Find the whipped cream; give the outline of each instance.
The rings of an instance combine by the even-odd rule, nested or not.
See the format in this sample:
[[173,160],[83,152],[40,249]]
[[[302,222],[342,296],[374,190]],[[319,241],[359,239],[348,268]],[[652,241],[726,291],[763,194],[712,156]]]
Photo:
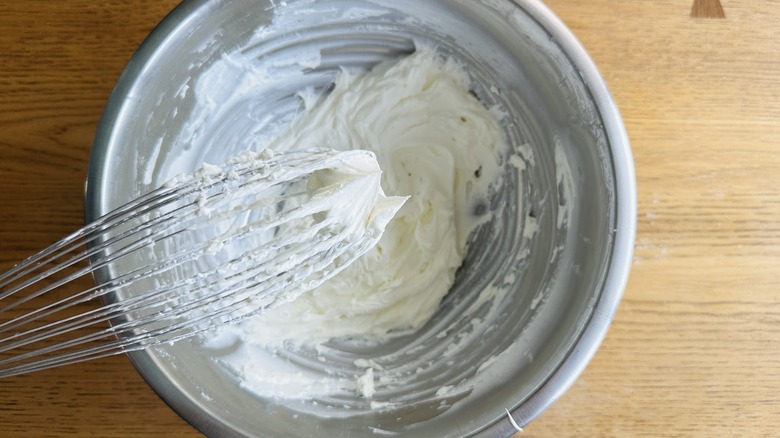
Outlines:
[[490,218],[489,193],[503,171],[502,158],[508,151],[495,113],[487,108],[470,92],[468,76],[457,62],[441,57],[432,50],[419,46],[415,53],[397,61],[380,64],[367,73],[342,72],[330,93],[318,95],[311,89],[300,94],[306,110],[266,146],[273,151],[291,151],[306,145],[338,149],[367,149],[374,153],[382,170],[381,185],[388,195],[410,197],[389,222],[379,243],[339,274],[297,298],[207,337],[205,345],[219,349],[231,344],[230,353],[219,356],[218,361],[238,376],[241,385],[261,395],[288,398],[309,398],[347,389],[369,399],[375,391],[373,367],[364,368],[352,378],[324,376],[305,367],[295,367],[281,352],[291,345],[317,345],[332,338],[347,337],[379,340],[413,331],[429,320],[454,282],[456,269],[462,264],[470,232]]
[[500,156],[505,147],[501,130],[490,112],[469,92],[468,80],[456,62],[439,59],[431,50],[422,49],[395,63],[382,64],[365,75],[344,74],[339,77],[332,93],[315,101],[290,129],[268,147],[274,150],[289,150],[305,144],[337,148],[365,148],[375,153],[383,171],[382,184],[388,194],[411,197],[389,224],[377,246],[332,280],[287,305],[266,313],[238,328],[244,338],[256,343],[276,342],[280,339],[312,340],[343,336],[385,335],[395,330],[413,330],[429,319],[453,283],[455,271],[461,265],[469,233],[487,217],[485,207],[489,188],[500,168]]

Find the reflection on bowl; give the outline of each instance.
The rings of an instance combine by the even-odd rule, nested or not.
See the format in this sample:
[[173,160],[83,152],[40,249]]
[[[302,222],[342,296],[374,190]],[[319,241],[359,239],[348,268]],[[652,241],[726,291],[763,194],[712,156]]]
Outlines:
[[[410,53],[420,44],[461,62],[470,76],[473,92],[487,108],[498,105],[506,114],[501,124],[513,154],[523,162],[506,163],[503,183],[492,195],[490,208],[498,214],[471,234],[469,249],[455,283],[431,320],[416,332],[379,344],[333,339],[324,348],[290,347],[278,355],[316,373],[352,377],[363,369],[354,362],[365,357],[381,362],[382,370],[406,376],[391,387],[377,389],[374,406],[354,393],[302,401],[266,398],[244,388],[214,357],[220,354],[192,341],[130,355],[138,370],[167,403],[202,432],[215,435],[306,436],[355,436],[394,431],[409,436],[509,435],[515,430],[505,412],[508,408],[518,425],[526,424],[548,406],[572,383],[598,347],[620,298],[628,274],[635,222],[635,190],[629,146],[619,114],[594,66],[574,38],[551,13],[535,1],[483,0],[436,1],[398,0],[390,6],[369,0],[279,1],[186,1],[161,23],[133,58],[110,100],[95,140],[88,184],[87,211],[90,220],[182,171],[194,170],[205,161],[218,162],[256,146],[240,140],[271,134],[290,124],[301,104],[298,94],[302,89],[328,90],[341,68],[366,68]],[[242,90],[244,75],[272,71],[279,70],[261,85]],[[227,79],[216,86],[203,78],[220,73]],[[297,74],[289,73],[290,59],[296,59]],[[501,289],[485,301],[485,289]]]

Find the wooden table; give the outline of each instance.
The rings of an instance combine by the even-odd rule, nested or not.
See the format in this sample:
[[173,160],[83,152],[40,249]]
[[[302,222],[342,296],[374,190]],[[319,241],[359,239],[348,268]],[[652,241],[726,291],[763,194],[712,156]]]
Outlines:
[[[725,18],[691,18],[692,1],[548,0],[549,5],[567,23],[595,59],[621,109],[632,142],[638,178],[639,223],[632,275],[623,301],[601,350],[575,385],[520,436],[777,436],[780,432],[780,28],[780,3],[768,1],[722,1]],[[91,0],[5,0],[0,3],[0,268],[6,267],[82,225],[83,188],[92,137],[108,95],[129,58],[153,26],[175,6],[177,0],[137,0],[98,2]],[[122,356],[0,381],[0,436],[168,436],[197,436],[197,432],[164,405]]]

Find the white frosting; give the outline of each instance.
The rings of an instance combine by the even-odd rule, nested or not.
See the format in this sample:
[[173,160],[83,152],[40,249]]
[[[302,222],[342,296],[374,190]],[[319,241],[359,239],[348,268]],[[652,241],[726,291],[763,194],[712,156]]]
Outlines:
[[[331,393],[337,388],[350,389],[368,398],[374,393],[373,366],[349,380],[335,378],[323,380],[321,375],[291,366],[273,352],[284,349],[283,342],[310,343],[343,336],[389,336],[421,327],[432,315],[454,282],[455,271],[461,265],[470,231],[491,217],[487,207],[489,190],[502,172],[502,156],[507,150],[502,131],[494,115],[469,92],[469,79],[456,62],[442,59],[430,49],[420,48],[413,54],[396,62],[381,64],[366,74],[341,73],[332,91],[325,96],[313,96],[309,89],[302,98],[307,110],[268,147],[277,151],[294,150],[304,145],[341,149],[366,149],[374,152],[383,171],[381,183],[388,195],[411,196],[387,226],[378,244],[338,275],[300,297],[213,335],[206,344],[217,347],[236,342],[231,354],[218,360],[238,375],[244,386],[265,396],[305,397]],[[279,373],[287,366],[288,370],[283,378]]]
[[344,74],[337,80],[335,89],[298,119],[288,131],[268,147],[277,150],[289,150],[303,144],[339,148],[365,148],[375,152],[383,170],[382,184],[387,194],[412,196],[388,225],[384,236],[376,246],[342,273],[317,289],[284,306],[256,318],[240,327],[242,337],[256,343],[275,342],[281,338],[307,340],[352,335],[382,335],[394,330],[415,329],[428,320],[453,283],[455,271],[461,264],[469,232],[488,216],[475,216],[474,210],[487,196],[489,186],[500,169],[500,154],[505,148],[501,130],[487,109],[469,92],[467,78],[456,63],[440,61],[432,52],[423,49],[397,63],[383,64],[364,76]]

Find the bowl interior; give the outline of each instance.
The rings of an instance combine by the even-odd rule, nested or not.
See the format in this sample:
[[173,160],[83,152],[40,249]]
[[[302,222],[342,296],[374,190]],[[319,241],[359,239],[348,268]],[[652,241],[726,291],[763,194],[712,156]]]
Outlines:
[[[195,170],[205,161],[218,162],[259,145],[252,140],[270,135],[289,123],[302,106],[296,93],[307,87],[326,91],[341,68],[365,68],[408,54],[422,43],[462,62],[471,78],[474,92],[487,107],[498,105],[507,115],[501,123],[510,146],[503,184],[495,189],[491,208],[497,215],[471,235],[468,253],[454,286],[431,321],[417,332],[380,345],[344,340],[332,340],[324,351],[294,347],[282,354],[314,370],[330,369],[349,375],[358,371],[353,359],[370,357],[405,377],[394,387],[377,392],[378,401],[391,403],[374,410],[364,398],[339,396],[303,401],[266,400],[245,390],[213,359],[218,353],[203,348],[196,339],[132,354],[134,363],[153,388],[181,415],[207,434],[282,436],[293,430],[303,436],[360,436],[382,431],[403,432],[405,436],[463,436],[487,430],[508,435],[512,430],[504,409],[513,410],[523,424],[539,411],[539,407],[523,408],[570,356],[577,344],[603,294],[613,252],[617,216],[614,150],[600,110],[580,69],[538,18],[548,13],[533,2],[453,0],[397,0],[390,5],[371,1],[186,1],[160,25],[136,54],[113,94],[95,140],[87,192],[87,219],[98,216],[182,172]],[[276,72],[261,87],[245,88],[257,70]],[[443,396],[435,395],[444,385],[457,388]],[[522,164],[509,162],[512,154],[522,158]]]

